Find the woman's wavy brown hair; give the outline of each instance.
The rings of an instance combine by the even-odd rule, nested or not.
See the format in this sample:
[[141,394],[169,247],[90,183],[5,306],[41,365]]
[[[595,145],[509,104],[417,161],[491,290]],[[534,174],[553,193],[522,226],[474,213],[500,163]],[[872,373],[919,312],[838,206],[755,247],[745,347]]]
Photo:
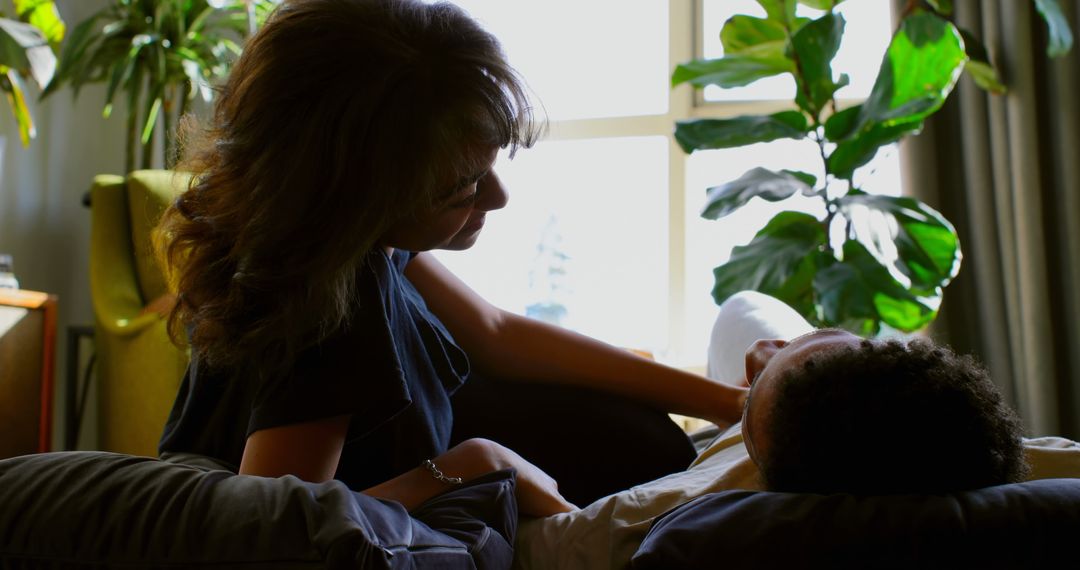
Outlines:
[[196,356],[214,367],[261,374],[289,364],[298,351],[330,335],[346,323],[353,304],[357,274],[390,225],[426,206],[464,174],[472,174],[488,148],[531,146],[538,134],[524,85],[506,61],[496,40],[456,6],[408,0],[286,0],[247,45],[220,93],[211,124],[187,145],[187,158],[180,168],[194,173],[189,187],[166,212],[157,230],[158,250],[179,296],[169,320],[174,339],[188,338]]

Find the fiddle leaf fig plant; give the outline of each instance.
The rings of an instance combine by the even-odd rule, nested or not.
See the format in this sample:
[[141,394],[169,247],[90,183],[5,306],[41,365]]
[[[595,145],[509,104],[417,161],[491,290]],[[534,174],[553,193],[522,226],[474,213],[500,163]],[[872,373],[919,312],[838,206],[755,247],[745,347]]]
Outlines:
[[[962,73],[967,72],[978,86],[997,94],[1007,90],[977,37],[951,23],[952,2],[945,0],[912,0],[908,4],[885,53],[875,82],[865,102],[840,108],[835,93],[850,82],[847,75],[832,69],[847,23],[835,8],[845,0],[756,0],[766,16],[736,15],[725,21],[720,34],[724,57],[691,61],[676,67],[671,83],[732,88],[786,73],[795,79],[793,109],[767,115],[695,119],[677,122],[674,137],[685,152],[738,147],[782,139],[797,139],[816,146],[822,162],[818,173],[754,168],[735,180],[708,189],[702,216],[713,220],[732,214],[754,198],[780,203],[798,194],[819,199],[824,206],[821,216],[789,211],[778,213],[746,244],[734,248],[728,261],[714,269],[713,297],[718,304],[740,290],[757,290],[785,301],[817,326],[841,327],[863,335],[877,334],[883,325],[905,332],[920,330],[936,317],[944,289],[958,273],[963,253],[954,226],[931,207],[914,198],[879,195],[861,184],[860,172],[883,147],[921,130],[926,119],[942,107]],[[1048,56],[1059,56],[1072,48],[1071,30],[1055,0],[1033,0],[1048,24]],[[821,13],[815,18],[802,17],[800,5]]]

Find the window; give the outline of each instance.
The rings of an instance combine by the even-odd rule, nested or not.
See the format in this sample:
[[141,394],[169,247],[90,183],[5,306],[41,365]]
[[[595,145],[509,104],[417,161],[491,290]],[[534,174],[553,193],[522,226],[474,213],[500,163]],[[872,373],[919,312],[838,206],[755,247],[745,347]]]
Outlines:
[[[501,40],[510,60],[534,90],[551,124],[548,138],[510,160],[501,155],[495,167],[511,192],[508,207],[492,215],[477,245],[469,252],[436,252],[441,261],[492,302],[508,310],[560,324],[617,345],[650,350],[662,361],[681,366],[703,366],[710,327],[718,309],[711,298],[712,268],[726,260],[732,247],[746,242],[780,206],[754,202],[735,215],[716,222],[699,218],[706,188],[736,178],[751,167],[800,168],[815,172],[821,168],[813,142],[785,141],[728,150],[683,154],[671,136],[675,120],[693,117],[722,117],[775,111],[785,106],[794,83],[762,82],[741,90],[694,92],[687,86],[670,89],[670,69],[689,58],[721,56],[717,35],[724,20],[736,12],[764,15],[754,0],[588,0],[549,0],[541,3],[518,0],[456,0]],[[892,30],[888,2],[853,0],[840,5],[850,25],[835,66],[851,74],[853,82],[840,96],[857,99],[867,96]],[[886,192],[900,194],[898,158],[894,149],[878,155],[870,174],[885,182]],[[819,206],[809,200],[801,206],[810,211]]]

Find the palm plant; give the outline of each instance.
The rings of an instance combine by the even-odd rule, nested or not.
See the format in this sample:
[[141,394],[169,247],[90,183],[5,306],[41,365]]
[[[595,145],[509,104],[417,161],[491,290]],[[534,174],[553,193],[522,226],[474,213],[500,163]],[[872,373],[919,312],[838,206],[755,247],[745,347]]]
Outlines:
[[52,0],[12,0],[16,18],[8,18],[0,11],[0,89],[5,93],[17,124],[23,145],[27,146],[37,134],[30,111],[26,103],[26,81],[32,81],[42,88],[52,80],[56,66],[56,51],[65,33],[65,26]]
[[125,171],[152,167],[154,154],[154,135],[159,127],[163,130],[162,161],[167,169],[176,163],[174,129],[178,119],[189,112],[191,103],[198,97],[208,103],[213,100],[215,83],[227,75],[244,39],[263,22],[280,0],[114,0],[111,4],[78,25],[62,48],[57,72],[43,93],[44,98],[65,85],[71,85],[75,97],[85,84],[106,83],[104,117],[111,116],[116,95],[123,92],[127,105]]

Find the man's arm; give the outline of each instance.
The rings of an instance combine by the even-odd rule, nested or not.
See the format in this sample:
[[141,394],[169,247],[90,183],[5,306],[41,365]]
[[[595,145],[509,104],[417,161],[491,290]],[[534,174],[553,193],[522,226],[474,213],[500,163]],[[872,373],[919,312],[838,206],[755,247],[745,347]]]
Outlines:
[[406,267],[406,275],[422,295],[429,307],[448,328],[478,370],[494,378],[541,381],[581,386],[626,396],[654,405],[666,411],[727,423],[738,421],[741,416],[745,390],[660,364],[627,351],[565,329],[498,309],[482,298],[428,253],[420,253]]

